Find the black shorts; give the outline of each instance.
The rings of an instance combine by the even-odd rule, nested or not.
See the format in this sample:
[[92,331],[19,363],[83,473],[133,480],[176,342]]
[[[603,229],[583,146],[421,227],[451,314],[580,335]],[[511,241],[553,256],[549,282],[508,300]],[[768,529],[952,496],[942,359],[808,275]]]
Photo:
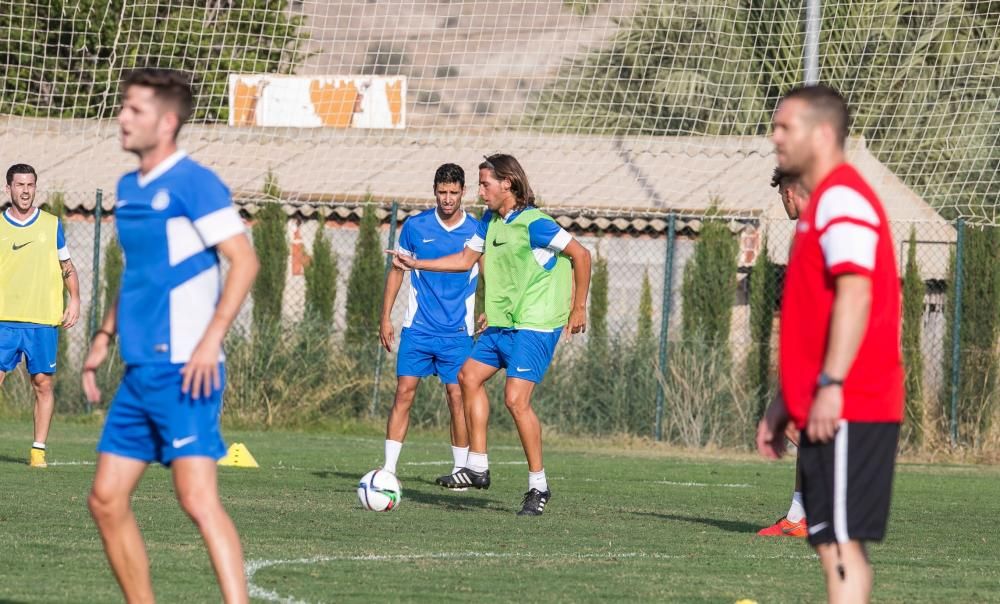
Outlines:
[[812,443],[803,429],[798,454],[804,506],[809,530],[808,542],[813,546],[837,542],[858,541],[880,541],[884,538],[890,505],[892,481],[900,427],[899,423],[870,423],[848,422],[842,420],[834,440],[825,444]]

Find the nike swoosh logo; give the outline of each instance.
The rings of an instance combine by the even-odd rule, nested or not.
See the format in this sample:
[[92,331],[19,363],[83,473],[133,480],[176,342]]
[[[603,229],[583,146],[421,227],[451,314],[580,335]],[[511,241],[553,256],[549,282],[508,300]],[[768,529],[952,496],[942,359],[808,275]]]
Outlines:
[[16,244],[12,244],[12,248],[14,252],[28,245],[34,241],[30,241],[20,245]]
[[493,245],[494,247],[498,247],[506,244],[507,243],[506,241],[502,242],[499,242],[495,240],[493,240]]
[[196,441],[197,439],[197,435],[193,435],[180,439],[174,438],[171,445],[175,448],[181,448]]
[[52,363],[48,366],[51,368],[55,368],[57,364],[58,363]]
[[518,372],[525,372],[530,371],[530,368],[527,368],[517,367],[514,369]]
[[435,241],[435,239],[423,239],[422,242],[425,243],[429,243]]
[[823,530],[829,526],[829,522],[822,522],[816,525],[810,525],[808,528],[808,532],[811,536]]

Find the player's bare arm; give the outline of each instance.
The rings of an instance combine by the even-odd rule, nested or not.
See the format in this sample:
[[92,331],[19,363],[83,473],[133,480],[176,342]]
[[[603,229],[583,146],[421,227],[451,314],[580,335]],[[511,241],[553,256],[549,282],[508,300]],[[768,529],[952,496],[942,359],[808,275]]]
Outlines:
[[379,332],[380,341],[383,346],[388,352],[392,352],[392,346],[394,339],[394,330],[391,319],[391,312],[403,281],[404,271],[394,266],[390,270],[386,279]]
[[86,400],[92,403],[100,403],[101,393],[96,381],[96,372],[107,357],[108,349],[116,331],[117,323],[118,295],[108,309],[99,329],[93,334],[87,354],[85,358],[81,372],[82,385]]
[[777,394],[766,411],[764,417],[759,421],[756,438],[757,451],[763,456],[770,459],[778,459],[785,453],[786,447],[785,441],[789,417],[783,400],[780,394]]
[[77,272],[71,258],[60,262],[62,276],[66,289],[69,294],[69,300],[61,321],[64,328],[69,328],[76,324],[79,318],[80,309],[79,281]]
[[[843,380],[852,366],[867,327],[871,303],[871,281],[868,276],[849,274],[837,277],[835,287],[836,292],[830,324],[830,337],[822,372],[835,380]],[[834,437],[843,407],[843,390],[838,384],[817,388],[816,396],[810,412],[806,429],[810,439],[816,442],[828,442]]]
[[251,287],[259,268],[259,262],[247,235],[240,233],[218,244],[217,249],[230,265],[215,312],[201,340],[193,352],[190,359],[181,370],[183,376],[182,391],[191,393],[192,398],[197,399],[202,395],[207,396],[211,395],[212,391],[221,388],[221,377],[219,371],[219,357],[225,335],[236,316]]
[[418,260],[408,255],[392,250],[386,250],[386,253],[393,255],[393,266],[403,271],[412,270],[423,270],[439,272],[465,272],[471,269],[483,254],[465,246],[461,252],[431,260]]
[[[488,318],[486,313],[482,312],[477,318],[477,327],[475,335],[477,336],[485,331],[488,326]],[[485,273],[485,260],[482,254],[477,262],[479,269],[479,279],[482,283]]]
[[591,253],[574,238],[564,249],[562,253],[570,258],[573,267],[574,285],[572,306],[567,326],[570,334],[586,332],[587,312],[587,300],[591,276]]

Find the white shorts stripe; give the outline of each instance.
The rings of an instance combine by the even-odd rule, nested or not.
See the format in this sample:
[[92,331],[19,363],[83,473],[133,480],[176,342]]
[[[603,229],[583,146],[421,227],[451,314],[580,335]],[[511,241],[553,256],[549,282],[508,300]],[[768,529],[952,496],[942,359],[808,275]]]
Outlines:
[[834,457],[834,476],[833,525],[835,536],[838,543],[844,543],[850,541],[847,520],[847,500],[848,450],[848,421],[841,419],[838,424],[838,429],[835,436]]

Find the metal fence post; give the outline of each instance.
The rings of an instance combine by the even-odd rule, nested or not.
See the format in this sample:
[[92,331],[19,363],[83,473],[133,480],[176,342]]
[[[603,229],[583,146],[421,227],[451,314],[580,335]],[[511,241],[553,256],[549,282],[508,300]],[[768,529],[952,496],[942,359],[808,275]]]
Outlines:
[[[370,410],[370,416],[374,418],[379,402],[380,384],[384,354],[384,350],[379,339],[377,345],[374,385]],[[391,207],[390,225],[387,250],[395,248],[395,239],[397,227],[397,223],[398,201],[393,201]],[[386,257],[383,279],[383,284],[392,266],[392,258],[388,254]]]
[[[86,341],[89,345],[97,328],[100,295],[100,267],[101,245],[101,224],[103,213],[103,189],[97,189],[95,195],[95,202],[94,217],[95,221],[94,236],[91,301]],[[88,415],[91,411],[91,404],[89,400],[85,400],[85,409]]]
[[958,218],[956,226],[957,231],[954,285],[955,289],[952,334],[952,353],[950,395],[950,429],[952,446],[957,446],[958,440],[957,404],[959,391],[960,377],[961,322],[962,318],[964,280],[963,275],[964,235],[965,226],[963,218]]
[[662,301],[660,338],[659,345],[659,365],[660,377],[657,381],[658,385],[656,401],[655,428],[654,438],[658,441],[662,440],[662,429],[665,395],[663,382],[666,378],[669,353],[668,335],[672,304],[672,287],[674,264],[674,253],[676,230],[675,215],[671,214],[668,220],[668,230],[665,248],[665,259]]

